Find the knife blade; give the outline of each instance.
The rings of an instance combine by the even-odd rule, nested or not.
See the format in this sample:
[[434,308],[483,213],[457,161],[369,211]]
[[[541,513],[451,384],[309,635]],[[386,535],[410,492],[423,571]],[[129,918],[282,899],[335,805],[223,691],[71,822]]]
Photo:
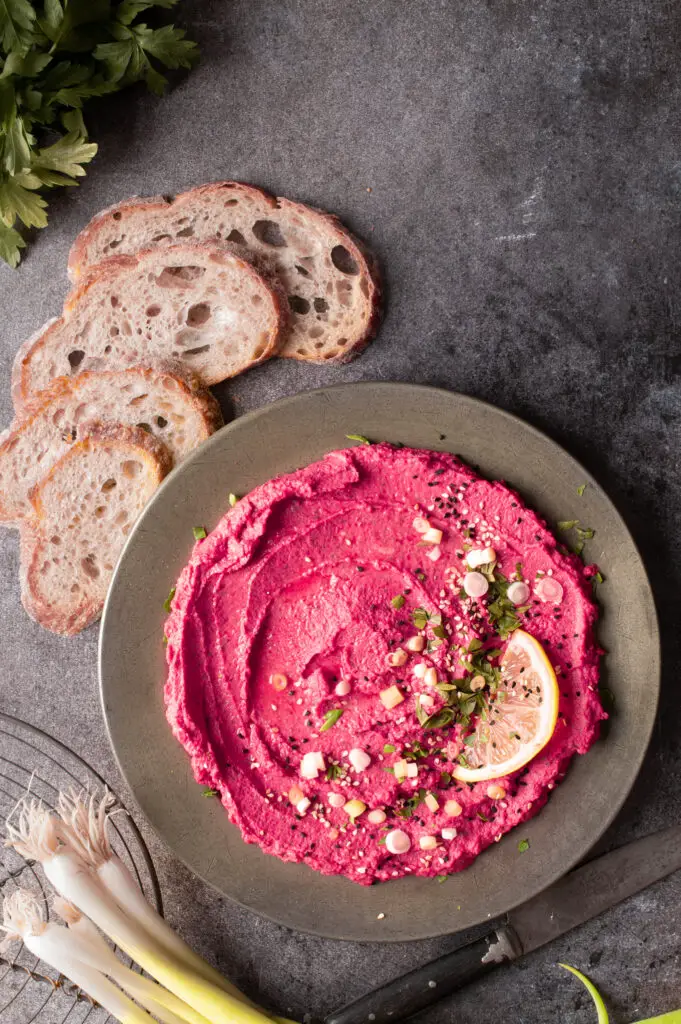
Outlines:
[[324,1024],[393,1024],[422,1010],[500,965],[514,960],[556,939],[681,868],[681,825],[677,825],[632,842],[592,860],[574,870],[540,894],[510,913],[505,924],[475,942],[465,945],[370,992],[327,1017]]

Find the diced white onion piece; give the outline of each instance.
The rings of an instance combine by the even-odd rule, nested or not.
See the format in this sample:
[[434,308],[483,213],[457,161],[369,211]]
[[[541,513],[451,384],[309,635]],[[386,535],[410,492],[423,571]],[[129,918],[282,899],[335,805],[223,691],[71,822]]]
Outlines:
[[411,841],[407,833],[400,829],[396,829],[387,833],[385,845],[389,853],[396,855],[404,854],[408,852],[411,846]]
[[431,527],[423,534],[422,538],[424,542],[437,545],[442,541],[443,533],[441,530]]
[[414,530],[420,534],[424,534],[430,529],[430,525],[429,521],[425,518],[421,517],[415,517],[412,523]]
[[468,552],[466,559],[468,565],[472,570],[483,565],[488,565],[495,562],[497,558],[497,554],[494,548],[489,547],[482,549],[474,549]]
[[288,792],[288,798],[291,804],[295,806],[305,795],[303,791],[297,785],[293,785]]
[[366,770],[371,763],[371,758],[365,751],[360,748],[352,748],[348,755],[348,759],[354,769],[358,772]]
[[451,799],[446,801],[444,808],[446,814],[451,817],[457,817],[461,815],[463,811],[462,805],[455,800]]
[[510,583],[507,592],[508,599],[516,606],[524,605],[530,598],[530,590],[528,585],[521,581]]
[[342,680],[337,683],[335,690],[335,694],[338,696],[346,696],[350,693],[351,689],[350,683],[346,680]]
[[397,706],[404,700],[404,696],[396,685],[394,685],[380,692],[380,699],[385,708],[389,710]]
[[426,643],[425,637],[418,635],[416,635],[411,637],[406,641],[405,646],[408,651],[418,653],[424,650]]
[[419,845],[422,850],[431,850],[436,848],[438,844],[436,836],[421,836],[419,840]]
[[388,665],[395,667],[401,667],[407,662],[408,658],[407,652],[400,648],[398,648],[388,655]]
[[303,797],[296,805],[296,811],[301,814],[304,814],[311,805],[311,801],[308,797]]
[[439,545],[437,545],[427,552],[426,557],[428,557],[431,561],[436,562],[441,558],[442,551]]
[[423,707],[432,707],[434,704],[434,699],[431,695],[427,694],[418,694],[418,700],[419,704]]
[[349,801],[344,805],[344,809],[350,818],[354,819],[362,814],[366,809],[366,804],[362,801],[358,799],[354,799]]
[[367,818],[370,823],[379,825],[386,821],[386,812],[381,809],[375,809],[370,811]]
[[320,771],[324,770],[325,766],[323,754],[319,752],[310,751],[303,755],[300,768],[300,776],[307,779],[316,779]]
[[406,778],[409,765],[405,758],[400,760],[396,761],[393,767],[394,774],[396,779],[399,780]]
[[538,581],[535,587],[535,593],[543,602],[557,604],[561,604],[563,597],[563,588],[559,581],[551,577],[545,577]]
[[407,771],[406,773],[408,778],[417,778],[419,769],[418,770],[418,765],[414,762],[407,762]]
[[332,792],[328,796],[328,801],[329,805],[335,808],[340,807],[344,805],[346,801],[344,796],[338,793]]
[[429,810],[434,813],[439,809],[439,804],[436,798],[432,793],[428,793],[426,796],[424,801]]
[[413,669],[413,673],[416,678],[420,679],[424,678],[428,669],[428,665],[422,662],[414,665]]
[[441,835],[443,839],[448,841],[456,838],[458,833],[456,828],[445,828],[441,830]]
[[489,582],[482,574],[476,571],[472,571],[465,575],[463,581],[463,589],[469,597],[476,598],[484,596],[489,591]]

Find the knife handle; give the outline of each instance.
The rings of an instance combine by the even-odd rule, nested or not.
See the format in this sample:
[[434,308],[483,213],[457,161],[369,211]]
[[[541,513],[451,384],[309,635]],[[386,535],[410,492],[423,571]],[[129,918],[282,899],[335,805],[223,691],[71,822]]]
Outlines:
[[391,1024],[415,1014],[489,972],[501,963],[515,959],[519,952],[516,938],[510,930],[504,928],[470,944],[461,947],[375,989],[327,1017],[324,1024]]

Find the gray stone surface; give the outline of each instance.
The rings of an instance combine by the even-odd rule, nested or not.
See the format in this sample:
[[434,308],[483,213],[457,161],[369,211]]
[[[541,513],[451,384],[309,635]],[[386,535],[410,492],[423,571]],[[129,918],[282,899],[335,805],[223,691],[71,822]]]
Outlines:
[[[88,120],[101,152],[82,186],[53,200],[50,227],[37,238],[18,273],[0,269],[0,378],[7,381],[13,353],[26,335],[61,307],[69,242],[95,210],[131,193],[166,192],[220,177],[237,177],[336,211],[378,250],[388,282],[387,316],[380,337],[358,362],[338,369],[273,361],[223,388],[225,404],[235,414],[321,383],[362,379],[398,379],[438,384],[479,396],[525,417],[561,442],[599,477],[626,517],[649,565],[660,609],[666,669],[660,722],[641,779],[609,839],[618,843],[677,820],[681,808],[678,685],[681,543],[677,525],[681,491],[681,351],[678,326],[681,186],[679,7],[659,0],[499,0],[467,4],[435,0],[197,0],[183,4],[182,15],[203,47],[204,63],[161,102],[136,90],[93,107]],[[429,1021],[593,1022],[588,999],[555,965],[562,959],[588,970],[610,999],[614,1020],[624,1022],[681,1005],[681,878],[664,882],[608,915],[427,1013]],[[283,1012],[320,1014],[453,945],[452,939],[386,947],[336,943],[292,933],[230,904],[196,881],[149,835],[171,919],[249,993]],[[16,538],[5,532],[0,538],[0,706],[66,740],[118,785],[98,706],[96,687],[96,629],[71,642],[48,636],[24,616],[18,601]],[[11,419],[8,388],[0,393],[1,420]]]

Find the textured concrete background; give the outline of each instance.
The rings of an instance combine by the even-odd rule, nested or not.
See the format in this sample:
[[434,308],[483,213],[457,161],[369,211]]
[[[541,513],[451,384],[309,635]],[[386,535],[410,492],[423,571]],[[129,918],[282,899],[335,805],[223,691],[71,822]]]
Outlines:
[[[681,184],[679,5],[661,0],[489,0],[468,4],[431,0],[196,0],[183,4],[182,16],[203,48],[203,64],[161,102],[135,90],[91,109],[88,120],[101,151],[82,186],[52,202],[52,225],[36,240],[18,273],[0,269],[1,320],[0,379],[7,381],[15,348],[42,320],[58,312],[66,286],[65,263],[71,239],[97,209],[132,193],[166,192],[220,177],[238,177],[336,211],[377,250],[388,282],[387,318],[379,338],[359,361],[342,369],[271,362],[224,388],[225,404],[234,414],[320,384],[363,379],[394,379],[432,383],[473,394],[521,415],[565,445],[597,475],[625,515],[643,551],[655,585],[664,640],[665,674],[662,713],[644,773],[610,840],[620,842],[677,820],[681,808],[678,677],[681,553],[678,513],[681,502],[681,350],[678,326]],[[587,970],[609,998],[615,1022],[625,1022],[681,1005],[681,878],[658,885],[610,914],[430,1011],[429,1021],[591,1022],[595,1014],[580,989],[554,965],[561,958]],[[453,946],[452,939],[386,947],[335,943],[289,932],[227,903],[198,883],[150,837],[171,919],[252,995],[281,1011],[322,1014],[366,989]],[[73,641],[54,639],[29,622],[18,605],[16,536],[0,535],[0,706],[62,737],[118,784],[96,693],[96,629]],[[0,395],[1,420],[11,418],[7,387]]]

